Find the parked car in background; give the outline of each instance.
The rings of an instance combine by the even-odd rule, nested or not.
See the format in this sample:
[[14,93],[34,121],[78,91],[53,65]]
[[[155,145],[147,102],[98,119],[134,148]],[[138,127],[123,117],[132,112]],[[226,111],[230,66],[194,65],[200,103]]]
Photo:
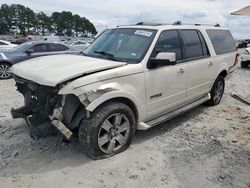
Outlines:
[[44,41],[53,42],[61,42],[61,41],[60,37],[56,36],[44,36],[43,39]]
[[94,41],[94,38],[84,38],[83,40],[90,44]]
[[185,25],[178,22],[172,25],[139,23],[135,25],[118,27],[113,29],[108,29],[99,36],[84,52],[84,56],[64,55],[59,55],[39,58],[34,61],[30,60],[13,66],[13,74],[16,82],[17,90],[23,94],[25,99],[25,105],[19,108],[10,110],[13,118],[25,118],[31,130],[32,137],[40,137],[49,136],[56,130],[69,140],[73,134],[78,134],[82,148],[91,158],[98,159],[112,156],[123,151],[129,147],[136,129],[145,130],[161,123],[203,103],[213,106],[220,104],[224,91],[226,78],[233,73],[239,60],[239,55],[236,50],[236,44],[229,30],[217,26]]
[[75,41],[72,43],[70,45],[78,49],[79,50],[85,51],[84,50],[91,44],[83,40],[78,40],[76,41]]
[[248,66],[249,64],[250,66],[250,47],[248,48],[246,48],[241,55],[241,67],[243,68],[247,68]]
[[17,46],[16,44],[13,44],[7,41],[1,40],[0,41],[0,52],[3,51],[5,51],[13,48]]
[[245,39],[247,40],[239,40],[238,43],[238,47],[240,48],[244,48],[249,47],[250,43],[250,39]]
[[41,41],[37,41],[35,42],[27,42],[20,45],[8,51],[0,53],[0,79],[7,79],[11,77],[11,73],[10,69],[12,65],[20,62],[26,60],[42,56],[60,54],[79,54],[82,52],[81,51],[69,46],[65,45],[66,44],[47,42]]
[[19,37],[14,40],[10,42],[13,44],[18,44],[16,45],[22,44],[28,41],[28,39],[23,37]]

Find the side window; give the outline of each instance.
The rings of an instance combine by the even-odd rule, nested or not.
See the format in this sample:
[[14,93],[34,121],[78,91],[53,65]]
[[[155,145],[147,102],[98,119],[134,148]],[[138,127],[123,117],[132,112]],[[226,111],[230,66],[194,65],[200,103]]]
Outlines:
[[182,30],[182,33],[184,42],[186,49],[186,57],[187,59],[200,57],[204,56],[204,52],[203,54],[204,49],[201,42],[200,37],[197,31],[195,30]]
[[168,31],[163,31],[160,36],[157,42],[154,50],[151,56],[152,57],[156,57],[159,52],[172,52],[176,53],[176,59],[177,61],[182,59],[182,51],[180,39],[179,35],[177,30],[166,30]]
[[1,42],[0,41],[0,45],[7,45],[5,43]]
[[230,31],[226,30],[216,30],[211,29],[207,30],[208,35],[212,43],[214,48],[217,55],[233,52],[237,51],[236,50],[236,43],[231,34]]
[[61,44],[51,43],[50,46],[50,51],[64,51],[70,49],[68,47]]
[[48,46],[47,44],[37,44],[32,47],[30,48],[33,49],[34,52],[48,52],[49,51]]

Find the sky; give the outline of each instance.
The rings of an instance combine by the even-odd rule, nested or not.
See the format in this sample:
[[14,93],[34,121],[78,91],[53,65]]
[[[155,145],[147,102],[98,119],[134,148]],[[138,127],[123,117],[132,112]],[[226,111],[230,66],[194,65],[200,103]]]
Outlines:
[[233,34],[235,38],[241,39],[246,38],[250,38],[250,16],[236,16],[230,15],[230,13],[246,6],[250,4],[250,0],[153,0],[149,1],[143,0],[0,0],[0,4],[21,4],[30,8],[36,12],[42,11],[49,15],[53,12],[58,11],[70,11],[74,14],[78,14],[85,17],[91,21],[99,32],[106,28],[111,28],[120,25],[132,24],[143,21],[145,22],[172,23],[180,20],[184,23],[200,23],[213,24],[218,23],[222,26],[229,28]]

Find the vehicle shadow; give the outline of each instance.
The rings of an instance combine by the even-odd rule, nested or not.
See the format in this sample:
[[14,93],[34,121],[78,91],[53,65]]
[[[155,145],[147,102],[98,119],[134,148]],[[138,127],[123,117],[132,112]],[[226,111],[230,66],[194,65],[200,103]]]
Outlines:
[[[59,135],[53,137],[41,139],[37,141],[32,140],[29,136],[26,129],[24,124],[20,125],[20,129],[24,129],[16,135],[13,133],[11,133],[18,137],[19,142],[17,143],[10,139],[10,140],[6,142],[10,142],[11,146],[11,151],[5,150],[2,152],[9,152],[10,156],[5,159],[8,165],[1,169],[1,173],[5,173],[5,177],[10,177],[17,173],[25,174],[38,173],[44,173],[57,170],[63,170],[69,167],[77,167],[86,165],[89,163],[96,163],[101,165],[102,161],[95,161],[86,156],[84,149],[80,147],[79,142],[77,137],[74,137],[71,143],[64,143]],[[155,137],[160,136],[176,128],[185,124],[185,122],[198,115],[201,114],[206,107],[200,106],[190,111],[183,114],[161,124],[145,131],[136,131],[135,137],[132,143],[132,146],[135,146],[151,139]],[[104,161],[109,162],[113,160],[111,156],[111,158],[103,159]],[[0,143],[0,148],[5,148],[5,145]],[[0,159],[4,157],[0,153]],[[119,160],[119,155],[115,158]],[[15,156],[15,152],[19,153]]]

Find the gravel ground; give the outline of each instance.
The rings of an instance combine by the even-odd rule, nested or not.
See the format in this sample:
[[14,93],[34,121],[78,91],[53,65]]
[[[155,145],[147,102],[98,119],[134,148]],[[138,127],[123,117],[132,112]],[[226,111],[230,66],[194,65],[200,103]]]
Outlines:
[[37,187],[58,187],[63,188],[74,187],[108,187],[130,188],[137,187],[175,187],[184,188],[188,187],[197,188],[203,187],[250,188],[250,107],[230,97],[230,92],[237,92],[250,98],[250,68],[246,69],[238,68],[230,80],[227,80],[225,94],[220,105],[213,107],[200,106],[187,113],[146,131],[137,131],[135,138],[130,148],[124,152],[111,158],[95,161],[88,158],[80,149],[76,138],[72,143],[63,143],[59,136],[34,141],[29,137],[24,121],[20,119],[13,120],[9,114],[10,108],[22,106],[23,98],[15,89],[13,80],[0,81],[0,188],[11,187]]

